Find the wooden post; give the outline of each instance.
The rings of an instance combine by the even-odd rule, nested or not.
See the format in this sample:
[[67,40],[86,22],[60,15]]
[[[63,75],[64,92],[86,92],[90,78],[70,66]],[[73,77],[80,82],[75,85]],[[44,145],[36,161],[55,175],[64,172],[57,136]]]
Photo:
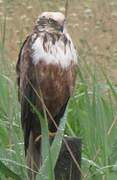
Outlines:
[[55,167],[55,180],[80,180],[81,176],[81,170],[80,172],[81,162],[81,139],[74,137],[64,137],[63,143],[62,144],[60,154],[57,163]]

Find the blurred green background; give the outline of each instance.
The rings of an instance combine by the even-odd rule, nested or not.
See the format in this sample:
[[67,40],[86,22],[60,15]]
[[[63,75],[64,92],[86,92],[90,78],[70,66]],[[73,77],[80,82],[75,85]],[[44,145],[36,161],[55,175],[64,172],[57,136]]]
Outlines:
[[[82,163],[82,179],[89,180],[116,180],[117,176],[117,0],[88,0],[84,1],[80,0],[69,0],[67,19],[67,26],[70,34],[78,51],[79,57],[78,77],[74,96],[71,98],[68,109],[68,121],[65,132],[70,135],[81,137],[83,142]],[[26,167],[23,149],[23,137],[20,122],[20,106],[17,99],[17,92],[15,66],[20,48],[26,36],[30,33],[38,15],[44,11],[58,11],[65,12],[65,0],[24,0],[20,1],[14,0],[0,0],[0,179],[3,180],[7,178],[12,179],[28,179],[26,171]]]

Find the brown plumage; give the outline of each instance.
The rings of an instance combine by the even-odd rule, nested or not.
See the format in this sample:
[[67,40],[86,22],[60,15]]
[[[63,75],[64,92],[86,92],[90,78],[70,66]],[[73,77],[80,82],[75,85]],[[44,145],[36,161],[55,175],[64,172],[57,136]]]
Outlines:
[[[20,51],[18,61],[16,66],[18,87],[18,94],[19,100],[21,104],[21,120],[22,126],[24,133],[24,140],[25,152],[27,159],[28,166],[34,170],[38,170],[39,165],[40,161],[40,141],[36,145],[35,140],[41,133],[41,129],[39,121],[30,104],[29,101],[36,107],[39,112],[43,115],[43,106],[40,100],[39,96],[42,95],[44,103],[49,112],[47,112],[48,123],[49,131],[54,132],[58,130],[49,115],[50,113],[58,127],[61,118],[64,114],[69,98],[72,94],[75,83],[76,75],[75,70],[77,66],[77,59],[75,50],[72,41],[67,32],[65,26],[65,20],[64,15],[60,13],[51,12],[47,12],[40,15],[32,32],[24,42]],[[33,175],[30,174],[31,179]]]

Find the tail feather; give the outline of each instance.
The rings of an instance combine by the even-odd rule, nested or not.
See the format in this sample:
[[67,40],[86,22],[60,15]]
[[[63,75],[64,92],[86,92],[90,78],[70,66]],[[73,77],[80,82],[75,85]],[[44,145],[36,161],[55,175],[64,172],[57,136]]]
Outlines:
[[27,166],[29,167],[28,172],[29,180],[34,180],[36,179],[36,175],[41,165],[42,160],[41,159],[41,140],[40,140],[37,142],[36,143],[32,132],[30,133],[29,142],[29,146],[28,146],[26,158],[27,162]]

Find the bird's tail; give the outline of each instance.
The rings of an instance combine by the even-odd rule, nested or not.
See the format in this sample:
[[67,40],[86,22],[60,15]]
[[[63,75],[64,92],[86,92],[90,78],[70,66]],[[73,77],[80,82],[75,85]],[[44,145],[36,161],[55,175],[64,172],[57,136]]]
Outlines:
[[34,136],[33,138],[33,133],[31,132],[30,131],[29,144],[27,151],[26,160],[27,160],[28,172],[29,180],[34,180],[36,179],[36,175],[41,165],[41,139],[36,142],[35,141]]

